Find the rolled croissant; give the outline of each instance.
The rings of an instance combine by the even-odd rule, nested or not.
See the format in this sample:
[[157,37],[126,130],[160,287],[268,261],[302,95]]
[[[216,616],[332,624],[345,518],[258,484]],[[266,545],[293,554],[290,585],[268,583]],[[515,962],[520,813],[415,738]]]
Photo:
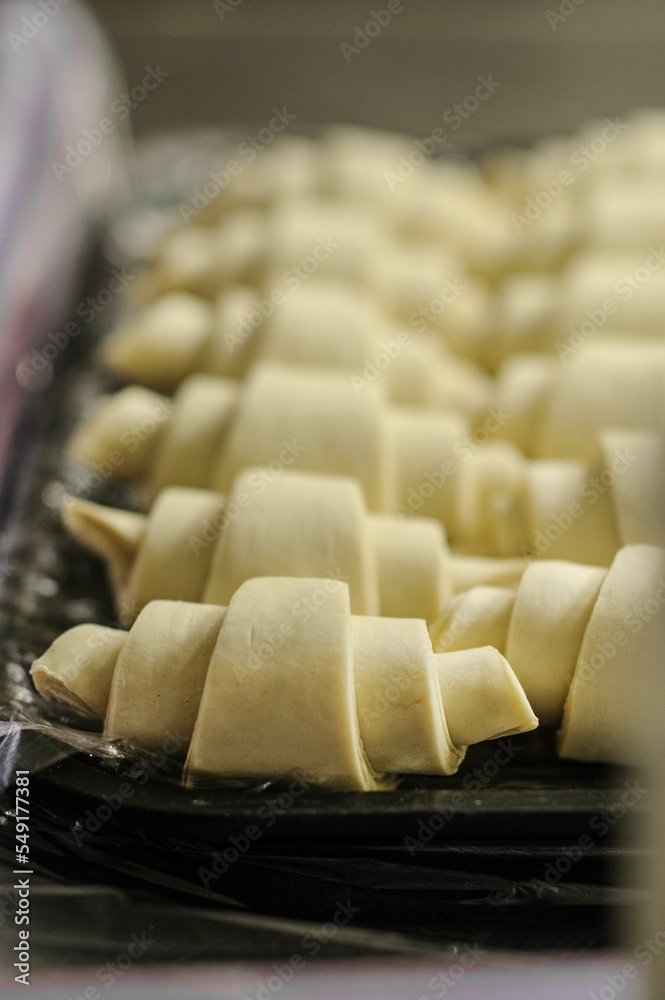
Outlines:
[[[145,607],[128,633],[97,626],[79,626],[62,635],[30,669],[38,692],[105,716],[105,734],[156,749],[171,739],[187,755],[186,776],[190,784],[202,779],[276,779],[298,774],[309,782],[340,790],[374,790],[393,786],[395,774],[451,774],[457,769],[468,744],[532,729],[538,724],[506,660],[494,649],[434,655],[424,621],[351,616],[348,586],[329,579],[259,578],[242,583],[226,607],[156,600]],[[100,652],[92,655],[90,629]]]
[[627,545],[618,552],[609,569],[556,561],[533,562],[528,566],[515,590],[482,586],[456,596],[431,630],[435,650],[471,649],[478,643],[490,642],[507,656],[540,720],[546,726],[559,727],[559,755],[566,757],[631,764],[640,758],[639,737],[640,679],[647,676],[662,647],[665,597],[665,549],[646,545]]
[[655,433],[661,430],[665,409],[665,342],[647,342],[618,337],[612,340],[590,342],[581,350],[573,351],[564,364],[557,360],[529,355],[517,356],[505,364],[498,377],[498,396],[501,406],[513,416],[503,423],[499,434],[517,443],[528,455],[545,458],[578,458],[593,462],[598,460],[602,452],[599,435],[603,429],[620,429]]
[[166,488],[158,495],[147,516],[120,511],[68,496],[62,509],[64,523],[71,535],[107,562],[121,621],[128,624],[150,600],[163,599],[226,604],[242,583],[255,576],[330,576],[348,582],[352,613],[433,620],[455,591],[482,582],[515,583],[526,565],[525,559],[499,560],[451,555],[441,523],[432,519],[368,514],[359,484],[352,479],[286,470],[276,475],[266,468],[250,469],[238,475],[227,498],[211,491],[179,487]]
[[665,254],[657,245],[638,253],[619,253],[608,250],[587,251],[572,258],[561,274],[517,274],[506,280],[497,294],[495,325],[487,328],[484,340],[460,344],[461,352],[493,366],[514,353],[536,351],[556,355],[557,360],[569,362],[581,348],[591,342],[611,345],[612,341],[626,337],[662,342],[663,332],[661,309],[665,287]]
[[346,371],[356,376],[353,383],[359,391],[380,377],[396,403],[433,407],[456,407],[473,414],[489,403],[490,389],[488,379],[473,364],[455,357],[434,340],[408,330],[400,330],[377,305],[368,292],[349,284],[317,278],[286,292],[280,291],[276,301],[241,286],[224,291],[214,306],[190,293],[174,292],[163,296],[111,333],[101,348],[104,363],[121,378],[164,392],[172,392],[189,374],[204,373],[234,378],[245,376],[251,364],[261,359]]
[[[442,522],[452,545],[469,554],[497,556],[542,555],[608,565],[621,543],[622,515],[615,510],[642,486],[629,487],[638,460],[610,448],[611,468],[602,459],[595,468],[580,460],[530,462],[509,442],[488,440],[502,425],[504,411],[490,411],[485,426],[472,433],[461,415],[388,406],[374,385],[358,394],[345,376],[266,363],[257,365],[242,388],[227,380],[198,375],[185,381],[172,403],[134,386],[104,400],[77,431],[71,443],[72,455],[106,475],[139,480],[148,499],[167,485],[204,487],[228,494],[238,473],[250,466],[265,466],[277,473],[285,467],[356,478],[362,487],[369,510],[435,518]],[[618,475],[622,476],[622,491],[613,492]],[[653,544],[658,538],[640,538]]]

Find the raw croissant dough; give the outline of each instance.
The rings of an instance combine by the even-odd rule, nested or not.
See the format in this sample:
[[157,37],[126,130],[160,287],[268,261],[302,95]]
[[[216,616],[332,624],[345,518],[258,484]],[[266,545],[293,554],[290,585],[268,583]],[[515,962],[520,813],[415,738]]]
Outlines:
[[433,620],[455,591],[482,582],[516,583],[527,562],[523,559],[496,560],[450,554],[441,524],[433,519],[367,514],[361,488],[353,479],[285,470],[276,477],[267,469],[251,469],[237,475],[228,498],[212,492],[182,487],[170,487],[159,494],[147,516],[131,514],[68,496],[63,506],[63,521],[72,535],[107,561],[122,623],[129,623],[150,600],[167,599],[226,604],[242,583],[253,577],[278,575],[311,577],[325,574],[348,582],[352,613]]
[[[187,756],[186,773],[190,782],[222,778],[274,779],[296,774],[328,788],[371,790],[393,786],[395,773],[450,774],[457,769],[468,744],[532,729],[538,724],[507,662],[494,648],[434,655],[423,620],[351,616],[348,586],[329,579],[258,578],[243,583],[226,607],[155,600],[144,608],[129,633],[97,626],[79,626],[62,635],[30,670],[39,693],[106,715],[105,732],[111,738],[130,738],[151,749],[173,738]],[[92,634],[100,652],[94,656],[90,653]]]
[[665,595],[665,549],[644,545],[627,545],[619,551],[609,569],[555,561],[533,562],[527,567],[516,590],[483,586],[458,595],[431,629],[434,650],[456,650],[490,642],[507,656],[542,724],[560,727],[559,752],[563,757],[631,764],[640,759],[638,678],[656,662],[662,648]]
[[654,434],[660,432],[665,414],[665,342],[654,343],[619,337],[612,340],[592,341],[565,361],[536,355],[518,355],[506,362],[499,373],[497,387],[499,405],[512,415],[499,429],[499,434],[515,442],[527,455],[545,458],[578,458],[594,462],[601,456],[600,433],[605,429],[648,432]]
[[[362,486],[369,510],[432,517],[441,521],[453,545],[471,554],[507,557],[541,553],[543,537],[550,556],[607,565],[623,542],[621,531],[626,522],[621,505],[630,504],[643,486],[640,462],[624,458],[620,477],[612,470],[617,457],[609,432],[601,433],[610,467],[589,467],[583,460],[527,461],[512,443],[473,437],[463,416],[388,407],[379,392],[371,386],[359,395],[343,375],[265,363],[257,364],[241,390],[231,381],[196,375],[185,381],[171,405],[148,390],[132,387],[105,399],[79,428],[70,445],[74,457],[113,476],[140,480],[149,498],[168,485],[206,487],[228,494],[238,473],[249,466],[266,466],[276,474],[284,467],[356,478]],[[572,522],[564,532],[554,521],[564,515]],[[640,539],[654,544],[659,536]],[[619,477],[622,488],[613,490]]]
[[[602,310],[593,336],[605,337],[608,331],[661,336],[660,305],[664,281],[660,245],[664,224],[662,114],[651,111],[634,114],[626,123],[592,122],[575,136],[550,138],[527,150],[493,151],[477,166],[469,162],[425,158],[415,170],[410,164],[420,149],[409,136],[337,126],[315,141],[293,136],[281,137],[230,181],[219,198],[204,209],[183,206],[185,226],[169,235],[148,272],[135,285],[143,302],[173,291],[188,291],[216,298],[220,291],[250,284],[261,297],[289,290],[310,277],[333,276],[351,286],[361,284],[383,311],[415,326],[425,308],[428,328],[441,334],[458,352],[492,366],[513,351],[553,349],[562,338]],[[451,278],[462,293],[434,310]],[[585,142],[595,150],[588,159],[582,152]],[[313,267],[303,272],[302,263],[310,259]]]
[[[358,392],[379,377],[395,403],[431,408],[457,407],[473,416],[490,402],[490,381],[476,366],[453,355],[438,342],[391,323],[364,289],[318,278],[282,295],[277,304],[264,300],[253,289],[237,286],[224,291],[213,306],[193,294],[180,292],[168,293],[110,334],[101,347],[104,363],[123,379],[165,392],[171,392],[188,376],[197,372],[233,378],[244,377],[252,364],[261,359],[346,371],[356,376],[353,383]],[[428,302],[432,295],[419,299]]]

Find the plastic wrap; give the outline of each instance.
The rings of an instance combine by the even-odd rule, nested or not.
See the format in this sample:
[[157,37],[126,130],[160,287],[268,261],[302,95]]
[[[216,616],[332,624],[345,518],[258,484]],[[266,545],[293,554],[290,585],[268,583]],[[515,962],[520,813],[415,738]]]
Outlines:
[[[35,938],[44,963],[101,961],[119,947],[126,930],[159,911],[162,931],[147,961],[287,956],[304,936],[319,933],[348,899],[353,915],[317,956],[444,951],[465,941],[505,947],[583,947],[608,942],[602,916],[618,905],[632,905],[634,895],[608,883],[607,866],[618,850],[610,836],[594,844],[569,876],[550,885],[543,875],[604,807],[609,809],[622,792],[624,779],[610,768],[555,764],[545,735],[516,740],[509,764],[497,769],[492,744],[473,747],[459,774],[447,779],[408,779],[395,793],[330,794],[308,787],[299,795],[275,782],[252,788],[188,789],[180,787],[180,765],[167,754],[153,754],[102,736],[99,723],[71,709],[41,700],[27,674],[32,662],[62,630],[82,622],[116,623],[102,565],[71,542],[60,524],[57,507],[64,492],[132,507],[132,494],[119,485],[94,486],[84,471],[65,462],[62,447],[83,412],[110,386],[92,360],[95,342],[115,320],[117,300],[54,361],[54,378],[40,392],[41,422],[26,416],[14,435],[15,474],[3,526],[0,600],[0,778],[5,795],[0,834],[1,857],[11,864],[14,821],[12,791],[16,769],[31,771],[31,860],[51,929],[56,921],[60,934],[50,946],[46,925]],[[151,190],[115,219],[100,255],[88,275],[86,293],[104,285],[110,268],[129,261],[134,267],[150,250],[151,241],[173,223],[173,194],[214,150],[223,148],[223,137],[210,136],[196,148],[188,136],[189,168],[158,150],[183,148],[173,139],[148,154],[172,165],[167,176],[151,173]],[[249,844],[248,825],[258,825],[260,836]]]

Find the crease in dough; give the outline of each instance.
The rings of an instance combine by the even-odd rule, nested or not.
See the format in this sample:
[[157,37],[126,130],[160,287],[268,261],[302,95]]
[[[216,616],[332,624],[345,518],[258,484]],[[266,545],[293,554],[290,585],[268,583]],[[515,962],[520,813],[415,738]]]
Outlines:
[[129,632],[81,625],[63,634],[33,665],[31,673],[40,694],[80,706],[104,717],[107,736],[133,740],[151,749],[174,743],[187,758],[185,778],[189,783],[271,779],[294,775],[330,788],[375,790],[393,787],[401,773],[453,774],[470,742],[534,728],[538,724],[510,667],[496,650],[481,649],[465,654],[434,655],[423,620],[351,616],[348,586],[339,580],[279,578],[250,579],[235,592],[228,607],[175,601],[154,601],[146,606]]

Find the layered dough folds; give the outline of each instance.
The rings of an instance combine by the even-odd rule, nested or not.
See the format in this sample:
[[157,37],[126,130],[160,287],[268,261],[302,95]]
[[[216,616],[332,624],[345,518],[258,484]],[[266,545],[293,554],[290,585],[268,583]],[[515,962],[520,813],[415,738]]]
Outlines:
[[575,458],[596,463],[602,456],[601,435],[606,430],[655,435],[661,431],[665,415],[665,343],[617,335],[613,338],[578,342],[559,358],[530,354],[516,355],[503,365],[497,377],[497,394],[499,403],[512,417],[502,425],[499,434],[515,442],[528,456],[543,458]]
[[340,790],[390,788],[400,773],[449,774],[456,770],[469,743],[533,729],[538,722],[504,656],[490,648],[434,655],[423,620],[351,616],[348,586],[329,579],[259,578],[241,584],[227,607],[156,600],[145,607],[128,633],[99,626],[79,626],[62,635],[30,670],[39,692],[105,717],[106,736],[133,740],[152,750],[174,741],[186,759],[188,783],[229,779],[265,780],[297,775],[314,784]]
[[[359,392],[380,377],[394,403],[436,409],[456,407],[473,416],[490,402],[490,381],[473,363],[458,358],[437,341],[410,330],[401,330],[379,307],[367,292],[352,284],[317,278],[283,294],[277,304],[262,299],[257,291],[247,287],[233,287],[223,291],[214,306],[190,293],[172,292],[159,299],[110,334],[101,348],[105,365],[122,378],[163,392],[172,392],[189,375],[200,373],[239,379],[260,359],[346,372]],[[420,303],[414,292],[415,309]]]
[[442,524],[432,519],[368,514],[360,486],[352,479],[291,471],[275,474],[265,467],[241,472],[227,498],[214,492],[176,486],[160,492],[148,515],[131,514],[68,496],[63,506],[63,520],[70,534],[107,562],[121,620],[128,624],[150,600],[166,599],[228,604],[234,592],[249,578],[263,576],[328,576],[348,582],[353,614],[433,620],[455,591],[470,586],[472,582],[516,582],[525,566],[525,560],[495,560],[450,554]]
[[[636,431],[615,448],[611,430],[600,433],[604,452],[595,464],[579,459],[527,460],[511,442],[489,440],[489,430],[474,432],[461,414],[389,407],[375,386],[357,393],[346,375],[265,363],[258,364],[242,388],[227,380],[197,375],[185,381],[167,412],[163,398],[134,386],[104,400],[76,432],[71,444],[72,455],[94,467],[108,466],[110,474],[140,482],[148,498],[167,485],[207,487],[228,494],[238,473],[250,466],[265,466],[276,476],[283,468],[353,477],[361,484],[370,511],[432,517],[441,521],[454,547],[471,554],[497,556],[540,555],[608,565],[620,545],[637,539],[621,535],[630,519],[624,512],[639,503],[646,463],[639,455],[656,449],[655,436]],[[660,543],[660,526],[651,515],[651,535],[643,522],[642,542]],[[488,417],[496,431],[503,419],[497,410]]]
[[531,562],[516,589],[478,587],[456,596],[431,630],[435,650],[457,650],[489,642],[507,656],[542,724],[559,728],[559,754],[564,757],[632,764],[641,757],[639,720],[641,679],[657,661],[662,647],[665,597],[665,549],[644,545],[627,545],[618,552],[609,569],[556,561]]

